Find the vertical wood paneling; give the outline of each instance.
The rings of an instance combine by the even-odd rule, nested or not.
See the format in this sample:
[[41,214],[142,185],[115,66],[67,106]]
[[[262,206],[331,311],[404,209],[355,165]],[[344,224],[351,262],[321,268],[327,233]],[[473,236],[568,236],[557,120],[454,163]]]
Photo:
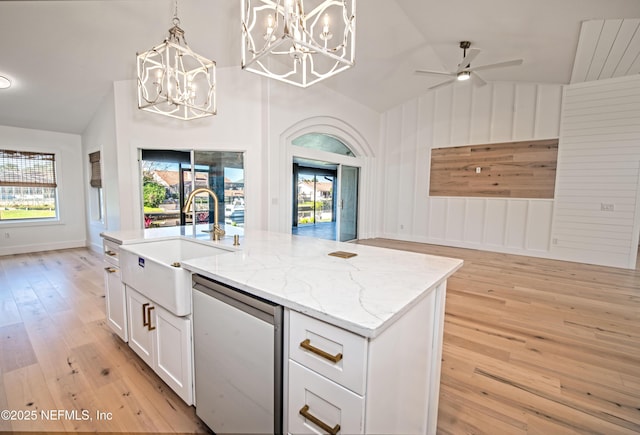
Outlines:
[[493,101],[493,84],[488,84],[485,86],[473,88],[473,97],[470,127],[471,125],[470,143],[488,143],[491,139],[491,121]]
[[560,117],[562,101],[562,86],[556,85],[538,85],[537,90],[537,99],[535,119],[536,121],[534,133],[534,137],[543,138],[547,138],[558,137],[560,126]]
[[430,162],[430,149],[429,147],[432,142],[433,132],[433,120],[434,112],[433,99],[434,93],[430,93],[419,98],[418,103],[417,129],[418,129],[416,150],[414,163],[416,167],[415,185],[413,189],[414,210],[413,215],[413,236],[426,238],[428,235],[428,224],[429,206],[428,195],[422,190],[415,187],[417,186],[429,186],[429,175],[428,162]]
[[450,135],[451,139],[450,144],[463,144],[468,143],[470,137],[471,119],[470,115],[472,104],[472,95],[473,83],[465,83],[461,86],[452,87],[453,91],[453,103],[452,112],[451,133]]
[[438,88],[435,92],[435,102],[434,133],[433,138],[435,143],[440,143],[446,145],[450,145],[451,135],[451,130],[452,120],[451,116],[453,104],[453,100],[452,96],[453,92],[453,86],[447,86],[443,88]]
[[485,211],[484,243],[488,245],[496,245],[500,246],[505,245],[505,230],[507,223],[507,218],[508,202],[510,201],[493,199],[494,200],[487,201],[487,207]]
[[398,107],[391,110],[386,113],[385,137],[385,147],[384,166],[385,178],[398,181],[391,183],[383,183],[384,193],[384,208],[386,212],[383,220],[385,228],[393,228],[395,233],[399,228],[398,221],[399,199],[398,195],[399,183],[398,183],[401,172],[400,161],[400,152],[398,144],[401,140],[400,132],[402,124],[402,107]]
[[453,241],[464,241],[464,230],[467,213],[466,212],[466,200],[462,198],[449,198],[447,202],[447,218],[446,239]]
[[558,137],[560,107],[562,96],[562,86],[506,83],[490,83],[482,87],[459,84],[440,88],[384,113],[382,130],[384,156],[380,166],[384,199],[380,208],[382,232],[385,237],[508,252],[543,255],[549,243],[553,200],[522,200],[518,205],[510,206],[511,199],[452,197],[429,197],[430,153],[433,148],[489,143],[500,137],[505,141],[547,139]]
[[556,203],[553,220],[552,252],[560,257],[572,260],[611,266],[635,268],[638,218],[636,211],[638,192],[638,173],[640,169],[640,118],[636,115],[640,109],[640,76],[632,76],[568,86],[565,92],[565,103],[562,115],[562,130],[558,158],[558,177],[556,187]]
[[514,118],[514,111],[515,85],[508,83],[494,83],[494,89],[493,104],[492,109],[491,142],[505,142],[511,140],[513,136]]
[[447,198],[435,198],[430,201],[429,228],[429,237],[434,240],[444,240],[446,236],[447,212]]
[[467,198],[466,209],[464,239],[465,241],[472,244],[481,244],[483,239],[484,219],[486,204],[486,199]]
[[508,218],[505,233],[505,242],[507,247],[521,249],[526,245],[526,240],[528,220],[528,207],[529,201],[523,200],[516,200],[512,201],[509,201],[507,214]]
[[415,163],[415,154],[418,146],[417,142],[418,126],[417,128],[418,106],[418,100],[414,99],[407,104],[403,106],[402,120],[401,139],[399,143],[401,158],[402,175],[400,179],[398,196],[399,200],[398,211],[398,221],[401,227],[400,231],[404,233],[411,234],[413,230],[414,200],[414,196],[405,194],[405,192],[413,192],[415,184],[415,174],[417,170]]
[[537,92],[537,85],[532,85],[524,84],[516,87],[515,98],[515,108],[513,134],[513,139],[520,140],[525,140],[534,136],[536,120]]

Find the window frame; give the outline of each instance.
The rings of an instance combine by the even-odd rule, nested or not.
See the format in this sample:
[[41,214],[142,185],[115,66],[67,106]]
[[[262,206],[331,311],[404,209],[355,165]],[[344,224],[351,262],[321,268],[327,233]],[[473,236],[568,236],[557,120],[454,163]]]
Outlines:
[[[27,147],[23,147],[23,149],[4,147],[0,149],[0,164],[11,162],[11,154],[16,154],[17,163],[19,167],[20,172],[17,178],[9,175],[3,177],[0,172],[0,188],[5,187],[28,188],[44,188],[53,189],[51,199],[53,202],[55,215],[44,217],[33,217],[10,219],[4,219],[0,218],[0,225],[4,227],[13,226],[52,224],[60,223],[60,203],[59,190],[60,184],[58,176],[58,160],[59,152],[54,150],[48,151],[32,150]],[[50,156],[41,161],[51,164],[51,169],[47,168],[46,182],[29,181],[24,180],[29,177],[23,174],[23,169],[27,168],[31,161],[39,161],[35,158],[32,159],[27,156]],[[32,179],[43,174],[31,174]]]

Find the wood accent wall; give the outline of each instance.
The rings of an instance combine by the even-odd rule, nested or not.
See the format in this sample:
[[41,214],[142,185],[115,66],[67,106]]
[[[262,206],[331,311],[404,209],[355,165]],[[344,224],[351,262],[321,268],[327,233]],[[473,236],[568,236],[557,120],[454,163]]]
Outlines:
[[[431,150],[430,196],[496,197],[517,198],[554,198],[558,145],[558,139],[551,139],[454,147],[436,148]],[[480,168],[480,173],[476,173],[476,168]]]

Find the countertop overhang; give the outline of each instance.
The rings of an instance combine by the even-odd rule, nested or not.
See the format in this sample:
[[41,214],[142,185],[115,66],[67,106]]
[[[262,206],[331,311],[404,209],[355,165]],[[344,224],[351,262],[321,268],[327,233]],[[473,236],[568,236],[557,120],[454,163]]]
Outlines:
[[[240,246],[233,246],[233,237],[228,236],[217,242],[211,242],[188,227],[167,228],[134,231],[108,232],[101,234],[104,238],[120,244],[142,243],[169,238],[182,237],[201,240],[213,246],[230,250],[228,254],[191,259],[182,262],[182,267],[193,273],[197,273],[297,311],[330,323],[371,339],[378,335],[462,266],[462,260],[350,243],[338,242],[264,231],[246,231],[240,239]],[[327,255],[335,250],[357,254],[349,259]]]

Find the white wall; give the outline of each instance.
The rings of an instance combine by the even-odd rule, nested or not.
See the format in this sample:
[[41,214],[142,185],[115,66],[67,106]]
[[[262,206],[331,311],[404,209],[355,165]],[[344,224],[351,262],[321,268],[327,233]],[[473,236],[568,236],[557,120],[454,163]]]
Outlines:
[[559,151],[551,252],[554,256],[576,261],[635,269],[640,221],[640,75],[626,77],[584,83],[567,86],[565,90]]
[[[114,86],[115,116],[115,140],[91,138],[94,148],[100,141],[105,157],[103,181],[107,180],[105,195],[109,198],[106,230],[123,230],[140,228],[142,224],[139,171],[137,164],[137,149],[142,148],[165,149],[182,149],[240,151],[245,153],[246,228],[289,231],[278,226],[280,214],[291,216],[291,209],[285,210],[282,205],[290,198],[291,186],[283,190],[278,182],[282,173],[291,173],[291,162],[282,159],[282,134],[296,124],[321,116],[326,118],[328,114],[348,126],[373,150],[378,144],[379,114],[343,96],[325,88],[320,84],[304,90],[275,82],[235,68],[217,68],[217,86],[218,114],[213,117],[185,122],[138,110],[135,98],[135,81],[116,82]],[[107,112],[99,111],[87,137],[104,130],[108,138],[111,121]],[[116,209],[118,218],[112,216],[112,209]],[[110,200],[117,195],[117,205]],[[362,216],[372,216],[370,210]]]
[[381,175],[376,188],[381,192],[379,205],[379,232],[383,237],[503,252],[540,256],[548,255],[553,207],[553,200],[440,197],[429,197],[430,152],[432,148],[511,141],[555,138],[559,136],[562,86],[507,83],[497,82],[479,88],[469,83],[459,83],[429,92],[386,112],[383,116],[381,131],[382,153],[378,163]]
[[111,186],[106,194],[110,196],[117,190],[119,222],[108,219],[107,230],[124,230],[142,228],[140,173],[137,161],[138,149],[215,150],[245,152],[246,227],[262,228],[263,211],[254,204],[260,204],[262,179],[262,140],[261,135],[260,80],[246,74],[238,75],[236,68],[217,68],[217,90],[218,114],[212,117],[189,121],[182,121],[139,110],[137,109],[135,81],[116,82],[114,86],[116,135],[114,143],[107,145],[116,157],[115,162],[106,162],[105,177],[117,176],[117,187]]
[[88,155],[93,152],[100,151],[101,155],[102,178],[104,209],[106,213],[101,219],[96,219],[92,209],[92,200],[91,196],[96,194],[95,189],[90,186],[88,181],[84,183],[85,189],[85,208],[87,227],[87,246],[98,252],[102,252],[102,240],[98,234],[108,228],[119,228],[120,216],[120,209],[118,179],[118,171],[116,149],[116,138],[114,93],[112,88],[102,102],[82,136],[82,145],[85,170],[85,180],[90,180],[90,167],[88,163]]
[[[266,146],[269,157],[269,169],[265,181],[269,184],[268,196],[268,228],[274,231],[287,232],[291,231],[292,213],[292,156],[291,141],[297,137],[295,132],[314,130],[331,134],[338,137],[361,155],[352,163],[331,155],[325,156],[329,161],[362,167],[360,174],[358,234],[362,239],[375,236],[374,218],[376,211],[378,192],[373,188],[377,174],[376,158],[379,153],[379,136],[380,114],[371,109],[319,84],[303,89],[263,78],[266,90],[265,99],[265,128]],[[322,160],[321,153],[316,153]]]
[[5,255],[85,246],[86,238],[83,167],[81,140],[79,135],[68,134],[46,131],[0,126],[0,148],[39,152],[53,152],[56,156],[56,170],[58,189],[58,206],[59,220],[54,222],[0,222],[0,255]]

